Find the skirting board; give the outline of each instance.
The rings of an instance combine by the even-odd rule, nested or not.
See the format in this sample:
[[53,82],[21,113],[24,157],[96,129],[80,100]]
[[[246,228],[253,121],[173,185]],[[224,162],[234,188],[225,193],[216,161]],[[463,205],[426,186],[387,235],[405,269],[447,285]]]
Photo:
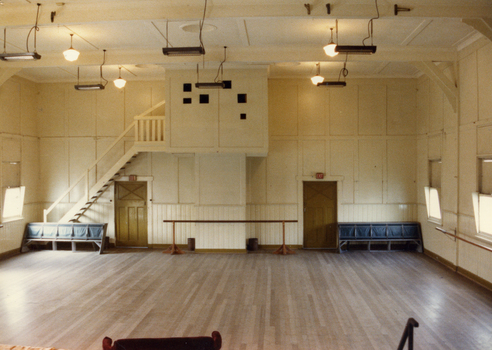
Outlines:
[[248,250],[244,249],[195,249],[195,252],[200,253],[235,253],[246,254]]
[[[159,249],[163,249],[163,250],[167,249],[172,245],[168,244],[151,244],[147,246],[149,247],[147,248]],[[186,244],[177,244],[178,248],[183,249],[181,250],[186,250],[188,249],[188,245]]]
[[[276,245],[259,245],[258,248],[261,249],[277,249],[282,245],[278,244]],[[301,245],[286,245],[288,248],[293,249],[301,249],[304,247]]]
[[451,262],[428,250],[424,248],[424,254],[437,261],[461,275],[475,282],[492,291],[492,283],[484,279],[461,267],[457,266]]
[[8,259],[9,258],[20,254],[20,248],[16,249],[8,251],[1,253],[0,254],[0,260]]

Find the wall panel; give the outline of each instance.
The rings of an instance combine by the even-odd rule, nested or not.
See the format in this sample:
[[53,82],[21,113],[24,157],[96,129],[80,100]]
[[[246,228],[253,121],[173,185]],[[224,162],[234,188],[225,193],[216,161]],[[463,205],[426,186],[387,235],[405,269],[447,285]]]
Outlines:
[[475,52],[460,61],[460,86],[459,84],[460,92],[460,126],[478,121],[478,103],[477,99],[478,89],[477,82],[478,78],[477,67],[477,56]]
[[270,141],[269,154],[267,160],[267,201],[270,205],[279,203],[286,204],[297,203],[297,183],[296,179],[297,171],[297,153],[298,141],[279,141]]
[[387,201],[390,203],[416,203],[416,169],[417,161],[414,155],[416,154],[416,143],[414,139],[408,139],[404,140],[387,140],[387,151],[388,177],[388,188]]
[[384,135],[386,132],[386,108],[387,104],[386,85],[381,85],[360,85],[359,88],[358,102],[359,106],[359,135]]
[[478,78],[478,112],[479,120],[483,120],[492,119],[492,99],[489,97],[492,96],[492,44],[489,43],[488,45],[484,47],[477,51],[478,71],[479,71]]
[[358,181],[358,192],[356,196],[356,203],[367,203],[369,204],[382,203],[383,197],[383,169],[386,149],[385,142],[380,140],[359,140],[358,155],[358,172],[359,176]]
[[343,135],[357,135],[358,125],[357,123],[359,110],[358,109],[359,104],[358,101],[358,85],[349,85],[342,89],[330,89],[330,105],[329,110],[330,120],[329,125],[330,135],[336,136]]
[[273,80],[269,82],[269,130],[271,135],[282,136],[294,136],[298,135],[298,121],[297,117],[298,111],[298,85],[287,82]]

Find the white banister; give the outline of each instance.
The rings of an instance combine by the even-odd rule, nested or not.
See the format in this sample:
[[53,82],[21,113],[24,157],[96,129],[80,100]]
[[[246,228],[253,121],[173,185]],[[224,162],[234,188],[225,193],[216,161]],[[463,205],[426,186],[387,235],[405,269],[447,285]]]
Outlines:
[[[84,196],[88,203],[91,199],[90,194],[92,190],[90,186],[90,173],[113,148],[134,128],[134,141],[143,143],[144,144],[148,143],[150,144],[164,141],[164,130],[165,116],[147,116],[147,115],[165,104],[165,101],[161,101],[141,114],[134,117],[134,120],[114,141],[81,175],[68,189],[64,191],[60,197],[47,209],[43,209],[43,219],[46,223],[48,215],[79,183],[85,179],[85,191]],[[98,183],[96,175],[96,184]]]

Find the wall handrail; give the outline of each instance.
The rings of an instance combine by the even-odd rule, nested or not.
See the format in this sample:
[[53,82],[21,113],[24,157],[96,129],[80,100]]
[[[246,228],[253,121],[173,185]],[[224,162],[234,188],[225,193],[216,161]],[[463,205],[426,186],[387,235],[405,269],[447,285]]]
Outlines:
[[272,254],[280,254],[284,255],[291,254],[295,254],[295,252],[288,247],[285,243],[285,223],[297,223],[299,220],[163,220],[164,223],[173,223],[173,242],[169,248],[162,253],[168,253],[172,255],[177,254],[184,254],[184,252],[176,245],[175,240],[175,224],[178,223],[282,223],[282,236],[283,244]]
[[458,235],[451,233],[444,229],[440,227],[435,227],[435,229],[445,234],[454,238],[465,242],[472,245],[490,252],[492,252],[492,249],[487,247],[470,241],[460,237]]

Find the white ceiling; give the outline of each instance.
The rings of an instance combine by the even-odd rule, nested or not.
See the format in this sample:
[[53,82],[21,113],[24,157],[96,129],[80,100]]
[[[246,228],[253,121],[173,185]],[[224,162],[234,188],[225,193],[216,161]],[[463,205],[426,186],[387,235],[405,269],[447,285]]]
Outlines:
[[[368,32],[368,19],[376,15],[375,0],[331,0],[331,15],[327,15],[326,2],[302,0],[208,0],[205,24],[215,30],[203,32],[202,37],[207,54],[203,57],[172,58],[162,55],[162,47],[166,46],[166,33],[171,46],[199,46],[198,33],[185,31],[181,27],[188,24],[197,24],[202,17],[205,0],[142,0],[138,1],[120,0],[102,0],[96,1],[68,0],[64,3],[52,1],[41,2],[36,51],[43,57],[40,61],[20,63],[0,62],[0,69],[9,67],[22,68],[18,75],[36,82],[77,82],[77,67],[80,67],[80,81],[93,81],[98,79],[99,67],[103,59],[103,49],[107,50],[106,64],[103,69],[105,79],[112,80],[117,78],[119,64],[123,67],[122,76],[128,80],[164,79],[166,69],[186,68],[195,69],[197,62],[214,69],[223,57],[223,47],[227,46],[227,61],[223,68],[269,67],[270,77],[309,77],[315,73],[315,62],[321,62],[321,75],[337,77],[346,57],[341,55],[330,59],[321,48],[330,41],[330,27],[334,27],[337,18],[339,27],[338,42],[342,45],[361,45]],[[377,54],[370,56],[347,56],[349,77],[416,77],[420,72],[409,62],[416,61],[450,61],[455,59],[458,48],[482,36],[474,28],[462,22],[462,18],[492,18],[492,0],[408,0],[400,6],[411,8],[411,12],[401,12],[395,17],[393,2],[378,0],[380,18],[374,21],[374,45],[378,46]],[[37,6],[34,0],[0,0],[0,29],[7,28],[6,52],[25,52],[27,36],[36,19]],[[70,33],[74,34],[73,47],[81,52],[79,60],[71,63],[63,59],[62,52],[70,47]],[[28,50],[33,51],[33,33],[31,33]],[[311,15],[307,13],[304,3],[311,4]],[[51,12],[56,12],[53,23],[50,18]],[[3,46],[3,34],[0,41]]]

